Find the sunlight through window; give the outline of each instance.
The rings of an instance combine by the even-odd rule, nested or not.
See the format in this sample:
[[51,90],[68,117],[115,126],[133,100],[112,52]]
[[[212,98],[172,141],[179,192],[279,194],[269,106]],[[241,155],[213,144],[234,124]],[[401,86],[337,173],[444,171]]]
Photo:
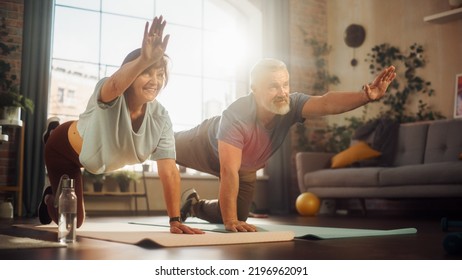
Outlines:
[[109,76],[117,70],[127,53],[140,46],[145,22],[150,21],[156,15],[163,15],[168,23],[165,32],[172,35],[166,53],[171,57],[170,82],[157,99],[168,109],[175,131],[191,128],[205,119],[220,114],[236,97],[247,94],[247,79],[248,67],[253,63],[248,61],[247,51],[253,44],[247,40],[248,36],[245,26],[245,16],[224,0],[138,0],[134,1],[116,0],[57,0],[55,10],[51,89],[49,101],[49,116],[58,116],[63,121],[78,119],[78,115],[82,113],[97,81],[104,77]]
[[[54,33],[52,55],[52,70],[48,109],[49,116],[58,116],[62,122],[76,120],[84,110],[97,82],[104,77],[110,76],[117,70],[127,54],[141,45],[145,22],[151,22],[154,16],[163,15],[168,22],[165,33],[172,35],[166,52],[171,58],[169,85],[159,95],[158,100],[169,112],[175,131],[192,128],[205,119],[219,114],[238,97],[248,94],[248,71],[254,61],[249,58],[249,53],[256,53],[260,45],[259,36],[252,35],[249,20],[254,19],[241,11],[249,11],[244,6],[238,9],[237,5],[245,4],[247,0],[233,1],[217,0],[55,0]],[[151,162],[151,171],[156,171]],[[248,39],[254,37],[253,41]]]

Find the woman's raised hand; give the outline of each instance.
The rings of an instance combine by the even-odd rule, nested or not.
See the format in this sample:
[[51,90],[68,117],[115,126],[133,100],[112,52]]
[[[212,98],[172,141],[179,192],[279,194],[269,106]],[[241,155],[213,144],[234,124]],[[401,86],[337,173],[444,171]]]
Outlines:
[[170,34],[163,37],[163,33],[166,23],[162,16],[158,17],[155,17],[150,27],[149,26],[149,22],[146,22],[143,40],[141,52],[141,58],[147,62],[151,65],[155,63],[160,60],[163,56],[167,46]]

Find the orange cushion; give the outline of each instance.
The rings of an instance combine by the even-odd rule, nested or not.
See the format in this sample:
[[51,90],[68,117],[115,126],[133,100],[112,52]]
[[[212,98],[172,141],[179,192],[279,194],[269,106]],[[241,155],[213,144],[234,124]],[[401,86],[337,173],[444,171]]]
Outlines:
[[339,168],[346,167],[358,161],[363,160],[370,159],[381,156],[381,153],[373,149],[364,141],[361,141],[351,146],[347,149],[335,155],[332,159],[331,164],[331,168]]

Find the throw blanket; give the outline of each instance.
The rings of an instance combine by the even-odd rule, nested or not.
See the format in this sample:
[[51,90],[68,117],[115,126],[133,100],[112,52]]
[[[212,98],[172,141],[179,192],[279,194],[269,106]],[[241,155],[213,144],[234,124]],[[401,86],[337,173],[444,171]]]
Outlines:
[[375,159],[362,161],[356,163],[356,167],[379,166],[383,167],[392,166],[397,145],[399,129],[399,123],[387,118],[381,118],[376,120],[372,120],[356,130],[352,139],[364,141],[370,145],[370,147],[382,153],[380,157]]

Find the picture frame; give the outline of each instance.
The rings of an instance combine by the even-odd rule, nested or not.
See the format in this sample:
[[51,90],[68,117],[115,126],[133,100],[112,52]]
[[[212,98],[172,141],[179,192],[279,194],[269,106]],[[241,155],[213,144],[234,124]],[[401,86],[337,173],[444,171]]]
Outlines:
[[454,118],[462,118],[462,73],[456,75],[455,88],[454,111]]

